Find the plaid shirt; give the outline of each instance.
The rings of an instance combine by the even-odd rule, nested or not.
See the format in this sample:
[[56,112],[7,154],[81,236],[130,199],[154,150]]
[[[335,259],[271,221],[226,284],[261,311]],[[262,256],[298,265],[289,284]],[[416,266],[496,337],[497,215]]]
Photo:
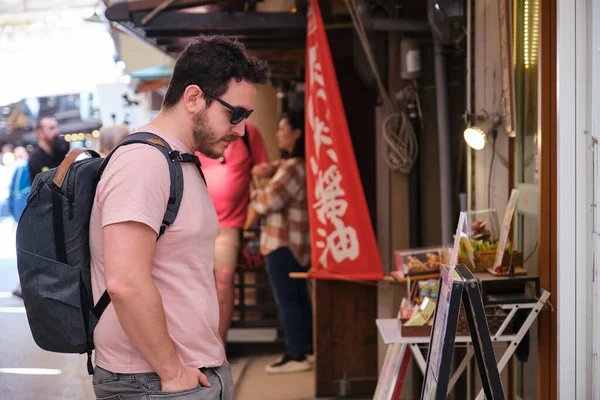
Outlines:
[[309,222],[306,186],[306,174],[304,162],[301,158],[292,158],[282,161],[275,174],[270,180],[266,188],[255,192],[253,207],[261,214],[266,215],[266,220],[262,228],[261,239],[261,254],[266,255],[282,247],[288,247],[302,266],[308,266],[310,262]]

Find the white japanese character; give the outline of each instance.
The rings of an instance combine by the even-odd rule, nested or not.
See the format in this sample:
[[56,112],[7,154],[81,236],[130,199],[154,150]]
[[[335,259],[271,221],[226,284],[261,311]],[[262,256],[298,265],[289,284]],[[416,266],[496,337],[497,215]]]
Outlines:
[[328,247],[330,250],[334,259],[338,263],[346,259],[355,260],[359,254],[359,244],[356,230],[350,226],[345,226],[343,220],[339,220],[335,222],[336,228],[327,238]]
[[327,154],[333,162],[337,164],[338,160],[338,158],[337,154],[334,149],[328,149],[327,152]]
[[347,259],[354,260],[358,257],[360,250],[359,244],[356,231],[352,226],[345,226],[343,220],[337,219],[333,221],[336,228],[334,231],[329,234],[322,228],[317,229],[317,233],[325,240],[318,240],[316,243],[316,247],[324,249],[319,259],[319,263],[326,268],[328,255],[331,253],[334,260],[339,263]]
[[337,165],[333,164],[324,172],[319,170],[314,192],[316,201],[313,206],[316,210],[317,216],[320,222],[324,224],[329,220],[342,217],[345,213],[347,209],[347,202],[343,197],[345,193],[341,185],[342,176]]
[[309,48],[308,56],[309,60],[309,83],[312,88],[315,81],[321,87],[325,87],[321,64],[317,59],[318,55],[317,49],[319,44],[315,44]]
[[314,128],[312,125],[313,131],[313,136],[315,144],[315,154],[318,159],[320,155],[320,149],[322,143],[329,146],[333,143],[331,137],[325,134],[330,132],[330,128],[317,116],[315,116],[314,120]]
[[317,175],[318,171],[318,163],[315,157],[311,156],[309,160],[311,169],[311,172],[314,174],[312,175]]

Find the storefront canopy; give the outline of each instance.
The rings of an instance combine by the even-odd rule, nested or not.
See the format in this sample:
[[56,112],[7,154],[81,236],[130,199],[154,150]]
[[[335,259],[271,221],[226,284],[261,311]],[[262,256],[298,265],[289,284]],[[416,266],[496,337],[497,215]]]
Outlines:
[[221,34],[241,41],[252,54],[269,59],[274,75],[302,76],[301,67],[304,62],[304,50],[306,39],[306,16],[300,2],[297,10],[294,2],[272,2],[254,3],[254,7],[249,11],[244,11],[244,2],[240,0],[180,0],[172,3],[165,9],[154,13],[159,2],[151,0],[114,3],[106,11],[106,18],[122,31],[144,41],[166,54],[176,58],[197,34]]
[[173,67],[172,65],[164,64],[165,65],[154,66],[130,73],[132,79],[150,80],[163,79],[168,79],[172,76]]

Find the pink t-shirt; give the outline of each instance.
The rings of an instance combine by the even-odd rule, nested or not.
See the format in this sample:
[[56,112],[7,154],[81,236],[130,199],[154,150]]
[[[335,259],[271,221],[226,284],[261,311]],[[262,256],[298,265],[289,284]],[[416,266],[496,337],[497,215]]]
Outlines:
[[[214,259],[214,247],[218,226],[217,216],[205,185],[195,165],[191,163],[182,163],[184,189],[181,205],[176,219],[157,242],[152,269],[152,276],[162,298],[168,331],[175,345],[182,363],[190,367],[219,367],[223,362],[222,348],[218,338],[219,311],[213,271]],[[170,181],[167,160],[159,150],[149,145],[131,144],[118,149],[112,157],[98,185],[90,222],[90,241],[92,286],[95,303],[106,289],[104,274],[102,228],[108,225],[128,221],[140,222],[152,227],[158,234],[169,197]],[[94,339],[96,350],[95,359],[98,366],[116,373],[134,373],[153,372],[151,368],[123,330],[111,303],[103,314],[94,332]],[[159,131],[151,125],[145,125],[137,130],[155,133],[167,141],[173,149],[185,153],[192,153],[180,141]]]
[[247,123],[246,129],[252,154],[252,158],[244,141],[240,138],[229,145],[224,154],[224,163],[217,159],[211,159],[198,152],[196,153],[202,164],[202,169],[207,181],[208,189],[216,210],[221,228],[242,228],[245,222],[249,197],[250,173],[252,166],[268,161],[266,151],[260,133],[256,127]]

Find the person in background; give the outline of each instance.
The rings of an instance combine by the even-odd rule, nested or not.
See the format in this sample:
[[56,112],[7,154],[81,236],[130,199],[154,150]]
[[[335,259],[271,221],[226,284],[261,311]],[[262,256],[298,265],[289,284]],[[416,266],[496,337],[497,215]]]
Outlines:
[[9,201],[10,193],[10,185],[14,171],[15,156],[13,152],[14,148],[12,144],[8,143],[3,145],[0,160],[0,220],[10,223]]
[[[30,154],[28,163],[29,173],[29,184],[33,183],[36,175],[40,173],[59,166],[69,151],[69,143],[62,138],[58,126],[58,121],[52,117],[45,116],[38,119],[35,132],[38,139],[38,147]],[[12,292],[16,297],[22,297],[21,288],[19,287]]]
[[207,181],[208,190],[216,210],[219,221],[219,229],[215,244],[215,275],[220,314],[219,331],[222,338],[226,342],[228,330],[230,326],[234,300],[234,291],[233,280],[241,244],[241,235],[246,219],[250,193],[251,168],[268,161],[267,154],[259,130],[253,125],[246,123],[246,137],[233,141],[220,159],[212,159],[196,152],[201,162],[203,171]]
[[29,158],[29,154],[24,146],[17,146],[14,150],[15,159],[20,165],[27,164],[27,162]]
[[38,140],[38,146],[31,154],[29,160],[29,173],[31,182],[33,182],[35,176],[41,172],[58,167],[64,159],[70,148],[69,144],[61,137],[58,122],[55,118],[47,116],[43,116],[38,121],[36,129],[36,133]]
[[282,153],[282,161],[272,164],[261,164],[252,169],[253,174],[262,177],[271,177],[265,188],[255,190],[252,196],[252,204],[256,211],[267,217],[261,233],[261,252],[266,258],[267,271],[281,319],[285,339],[286,353],[283,358],[266,367],[266,373],[273,374],[307,371],[312,368],[311,358],[313,350],[312,337],[312,308],[305,280],[289,278],[290,272],[306,272],[310,261],[309,227],[304,152],[304,118],[300,112],[285,114],[281,119],[277,136],[278,146]]
[[[58,122],[55,118],[48,116],[43,116],[39,118],[36,127],[36,133],[38,140],[38,146],[29,157],[28,166],[30,185],[37,174],[59,166],[64,159],[70,148],[69,144],[61,137]],[[16,297],[22,297],[22,293],[20,287],[12,292]]]
[[29,155],[26,149],[21,146],[17,146],[14,151],[15,161],[14,166],[14,170],[10,186],[10,191],[8,201],[9,212],[15,221],[18,222],[22,213],[24,210],[31,185],[28,162]]
[[3,166],[11,165],[15,160],[14,150],[14,146],[12,144],[8,143],[2,146],[1,155],[1,162]]
[[100,129],[99,142],[99,152],[102,157],[106,157],[110,152],[119,142],[130,134],[130,130],[128,126],[124,125],[111,125]]

